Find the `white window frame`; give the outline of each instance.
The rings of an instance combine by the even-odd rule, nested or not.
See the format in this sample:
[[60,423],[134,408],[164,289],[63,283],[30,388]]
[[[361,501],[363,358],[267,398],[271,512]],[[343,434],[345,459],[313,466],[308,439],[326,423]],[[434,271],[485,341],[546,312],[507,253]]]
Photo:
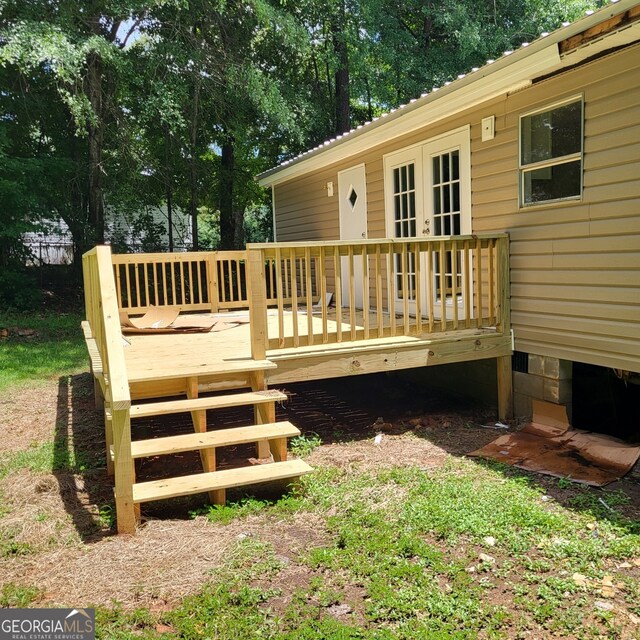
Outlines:
[[[583,196],[584,150],[584,119],[585,121],[584,94],[577,94],[565,99],[544,106],[535,110],[524,113],[519,116],[518,127],[518,137],[519,141],[518,150],[519,184],[519,204],[522,209],[526,208],[539,207],[560,203],[581,201]],[[575,153],[532,163],[522,164],[524,142],[522,132],[523,119],[553,110],[577,102],[581,103],[580,142],[580,151]],[[579,194],[562,198],[558,198],[535,202],[525,202],[525,174],[539,169],[550,168],[575,161],[580,159],[580,181]]]

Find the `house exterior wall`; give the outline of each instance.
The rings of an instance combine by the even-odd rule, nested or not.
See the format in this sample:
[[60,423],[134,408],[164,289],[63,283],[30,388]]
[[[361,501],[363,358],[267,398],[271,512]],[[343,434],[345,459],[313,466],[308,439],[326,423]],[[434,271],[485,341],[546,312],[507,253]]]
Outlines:
[[[640,372],[640,44],[636,44],[561,73],[513,94],[494,99],[475,108],[319,170],[274,187],[277,241],[339,239],[337,172],[363,162],[366,166],[368,209],[368,238],[385,237],[383,155],[471,124],[472,224],[473,233],[507,231],[511,238],[512,320],[518,351]],[[584,136],[583,191],[581,200],[523,208],[519,207],[518,132],[520,115],[577,95],[584,97]],[[495,139],[481,142],[481,118],[495,115]],[[326,184],[334,183],[334,195],[328,198]]]

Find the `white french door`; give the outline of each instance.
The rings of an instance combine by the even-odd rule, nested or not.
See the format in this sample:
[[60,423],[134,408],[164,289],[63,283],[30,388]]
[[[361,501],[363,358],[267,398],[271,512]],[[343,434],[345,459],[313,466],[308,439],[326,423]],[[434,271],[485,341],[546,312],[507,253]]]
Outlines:
[[[471,234],[470,146],[469,141],[469,130],[465,129],[427,142],[423,147],[423,155],[425,186],[425,234],[434,237],[444,237]],[[462,317],[465,304],[464,295],[470,295],[471,287],[462,281],[465,269],[463,252],[445,251],[443,256],[437,250],[433,256],[431,285],[435,303],[435,312],[440,314],[444,313],[447,318],[453,317],[454,304],[458,307],[457,317]],[[467,273],[473,272],[468,268]]]
[[[422,155],[419,148],[413,147],[385,158],[386,208],[391,214],[391,219],[387,218],[387,236],[397,238],[415,238],[423,233],[424,214],[423,205]],[[393,260],[392,270],[394,274],[392,285],[397,311],[401,308],[405,297],[409,302],[411,313],[416,313],[416,266],[415,255],[409,253],[404,257],[400,254],[395,254],[389,259]]]
[[[388,236],[399,238],[444,237],[471,233],[470,156],[469,129],[466,127],[385,157],[385,186]],[[421,277],[421,295],[425,300],[432,295],[434,302],[434,315],[452,317],[454,304],[458,306],[458,317],[462,317],[465,293],[471,289],[462,282],[465,266],[460,252],[445,251],[443,256],[436,249],[432,255],[431,269],[427,269],[426,254],[421,254],[420,270],[422,274],[431,273],[431,278]],[[396,309],[400,312],[406,293],[411,312],[415,314],[416,286],[416,269],[415,256],[410,253],[404,257],[398,254],[394,255],[394,296],[396,300]],[[422,314],[427,312],[423,305]]]

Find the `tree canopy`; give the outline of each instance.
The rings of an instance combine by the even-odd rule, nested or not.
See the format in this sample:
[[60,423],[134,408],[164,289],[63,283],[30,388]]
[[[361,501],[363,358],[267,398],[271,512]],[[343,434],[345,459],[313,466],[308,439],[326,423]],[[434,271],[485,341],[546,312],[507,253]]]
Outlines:
[[253,182],[253,175],[334,135],[358,125],[487,60],[603,3],[596,0],[297,0],[0,0],[0,225],[0,265],[20,260],[21,234],[49,220],[64,219],[72,234],[77,253],[105,239],[105,206],[134,214],[145,205],[163,206],[167,212],[169,229],[175,208],[192,214],[194,242],[228,248],[241,246],[246,239],[269,237],[267,195]]

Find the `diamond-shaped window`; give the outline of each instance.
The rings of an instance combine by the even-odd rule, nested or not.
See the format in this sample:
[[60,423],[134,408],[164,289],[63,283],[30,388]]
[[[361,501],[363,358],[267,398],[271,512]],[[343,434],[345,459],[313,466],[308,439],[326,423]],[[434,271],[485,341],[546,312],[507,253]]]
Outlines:
[[352,209],[355,208],[356,202],[358,198],[358,195],[352,185],[348,198],[349,203],[350,202]]

